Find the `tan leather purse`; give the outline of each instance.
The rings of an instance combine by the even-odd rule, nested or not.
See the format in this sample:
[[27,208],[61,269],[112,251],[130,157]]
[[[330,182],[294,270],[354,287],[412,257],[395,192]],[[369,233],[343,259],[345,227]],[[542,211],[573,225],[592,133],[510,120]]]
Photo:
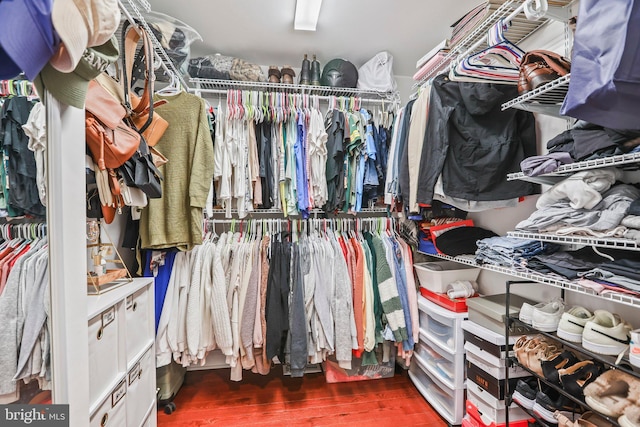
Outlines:
[[86,104],[85,128],[86,132],[86,143],[96,164],[101,170],[118,168],[128,160],[138,148],[140,144],[140,135],[126,124],[123,119],[126,114],[124,107],[112,97],[110,93],[95,81],[90,81]]

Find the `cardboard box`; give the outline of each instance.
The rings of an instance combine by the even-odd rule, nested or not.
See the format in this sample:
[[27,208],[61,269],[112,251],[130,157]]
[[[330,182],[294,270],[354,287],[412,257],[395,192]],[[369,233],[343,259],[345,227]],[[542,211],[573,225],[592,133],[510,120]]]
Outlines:
[[395,358],[396,350],[392,343],[388,341],[378,345],[375,350],[376,357],[378,365],[362,365],[362,358],[353,358],[352,363],[352,367],[348,370],[340,367],[333,355],[328,357],[326,361],[322,364],[326,382],[329,383],[334,383],[358,381],[369,380],[393,377],[395,372]]
[[[504,400],[505,396],[505,387],[506,379],[497,379],[474,364],[469,361],[466,361],[467,379],[474,382],[491,395],[499,400]],[[518,378],[509,378],[509,389],[514,391],[517,384]]]
[[[496,294],[498,295],[483,296],[476,298],[471,298],[467,300],[469,319],[478,324],[497,333],[504,335],[505,330],[506,310],[506,294]],[[526,302],[534,305],[538,303],[532,300],[516,295],[510,295],[510,307],[509,312],[511,317],[518,317],[519,312],[522,304]],[[512,325],[510,334],[519,335],[530,333],[531,331],[520,326]]]

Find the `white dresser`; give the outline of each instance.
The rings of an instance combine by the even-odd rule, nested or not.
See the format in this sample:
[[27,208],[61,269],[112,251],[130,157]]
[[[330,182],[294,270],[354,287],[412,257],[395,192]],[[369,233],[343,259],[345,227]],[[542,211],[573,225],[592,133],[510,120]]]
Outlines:
[[88,297],[89,345],[89,377],[90,427],[153,427],[157,425],[156,406],[155,333],[154,308],[154,283],[152,278],[136,278],[132,282],[110,291]]

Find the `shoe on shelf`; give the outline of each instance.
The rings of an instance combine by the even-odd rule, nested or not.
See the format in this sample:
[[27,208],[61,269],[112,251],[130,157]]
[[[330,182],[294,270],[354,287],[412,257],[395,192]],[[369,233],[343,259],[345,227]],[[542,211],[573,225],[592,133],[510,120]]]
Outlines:
[[604,366],[599,362],[595,362],[591,360],[585,360],[576,363],[566,368],[558,370],[559,381],[566,392],[584,401],[584,388],[592,382],[596,380],[597,377],[601,375],[604,370]]
[[536,399],[532,410],[538,417],[551,424],[558,424],[558,420],[555,414],[557,411],[568,417],[570,413],[580,412],[581,408],[577,405],[573,404],[570,400],[565,397],[556,390],[550,387],[542,391],[538,391],[536,395]]
[[287,84],[294,84],[294,78],[296,74],[290,65],[286,65],[281,68],[282,79],[282,83]]
[[575,424],[574,424],[576,420],[577,414],[568,413],[564,413],[559,411],[555,411],[554,416],[555,417],[557,421],[558,427],[575,427]]
[[552,383],[559,386],[560,385],[559,370],[571,366],[578,362],[578,358],[570,351],[566,350],[561,352],[559,351],[556,353],[547,355],[547,359],[540,362],[543,374],[546,379]]
[[518,339],[514,345],[514,352],[519,363],[523,366],[529,369],[538,375],[543,376],[543,373],[540,361],[545,360],[551,355],[559,351],[560,346],[555,342],[541,335],[537,335],[532,337],[527,336],[523,336]]
[[532,377],[533,378],[528,378],[518,379],[515,390],[512,396],[512,399],[522,406],[528,409],[528,410],[532,410],[535,403],[536,395],[539,390],[538,380]]
[[565,306],[561,299],[555,299],[546,304],[541,307],[534,306],[532,317],[532,326],[541,331],[548,332],[552,332],[556,331]]
[[593,320],[586,322],[582,338],[582,344],[584,348],[595,353],[606,355],[617,355],[624,352],[628,347],[630,340],[630,334],[632,327],[625,321],[620,318],[617,314],[613,314],[605,310],[595,310]]
[[268,73],[269,80],[268,78],[269,83],[280,83],[281,81],[281,73],[277,66],[269,66]]
[[640,381],[631,375],[616,369],[611,369],[603,373],[599,376],[591,383],[584,388],[585,402],[594,410],[602,414],[613,417],[620,417],[628,406],[632,405],[637,402],[640,395]]
[[519,312],[519,320],[524,323],[530,326],[532,325],[532,320],[533,312],[535,308],[541,308],[546,304],[543,302],[533,305],[525,302],[522,305]]
[[555,415],[558,420],[558,427],[613,427],[613,424],[591,411],[587,411],[578,418],[571,421],[570,417],[573,415],[575,417],[576,414],[570,414],[566,415],[557,411]]
[[624,414],[618,419],[618,423],[623,427],[640,427],[640,402],[636,402],[636,404],[628,406],[624,411]]
[[558,337],[571,342],[580,343],[582,340],[582,336],[586,322],[594,319],[594,315],[590,311],[583,307],[579,306],[575,306],[563,313],[558,324],[557,333]]

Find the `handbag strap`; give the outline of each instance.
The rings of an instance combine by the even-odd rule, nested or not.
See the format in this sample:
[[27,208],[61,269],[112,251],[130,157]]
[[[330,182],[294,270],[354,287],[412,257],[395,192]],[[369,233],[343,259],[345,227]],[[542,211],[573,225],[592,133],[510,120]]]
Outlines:
[[[125,107],[136,116],[148,110],[148,116],[145,123],[138,131],[141,133],[145,131],[152,122],[153,114],[153,104],[152,99],[154,79],[153,60],[153,51],[149,36],[141,25],[132,26],[127,20],[122,31],[122,47],[123,59],[122,74],[124,90],[124,99]],[[142,96],[137,106],[132,109],[130,98],[131,87],[130,82],[132,78],[134,58],[138,43],[141,38],[143,43],[141,53],[143,52],[146,69],[145,83]],[[132,62],[128,66],[128,60]]]

